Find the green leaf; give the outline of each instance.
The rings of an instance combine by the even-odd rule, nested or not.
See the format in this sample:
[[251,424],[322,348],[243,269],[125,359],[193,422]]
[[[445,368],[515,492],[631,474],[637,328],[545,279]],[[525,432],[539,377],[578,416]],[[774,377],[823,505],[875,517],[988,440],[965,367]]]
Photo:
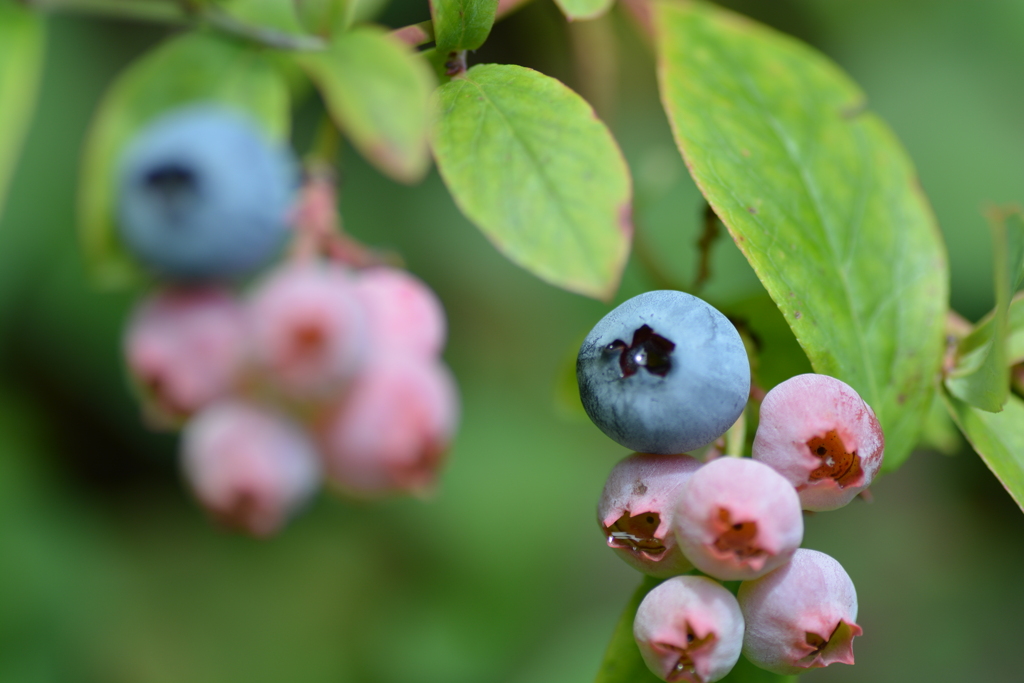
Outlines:
[[1008,364],[1013,365],[1024,363],[1024,293],[1020,293],[1013,298],[1010,305],[1008,320],[1007,357]]
[[571,347],[566,348],[563,358],[559,362],[553,386],[553,399],[554,407],[561,416],[567,419],[584,423],[589,422],[589,418],[581,401],[576,371],[576,363],[580,347],[589,330],[580,334]]
[[[641,584],[634,593],[623,612],[616,626],[594,683],[660,683],[662,679],[653,674],[644,663],[633,635],[633,623],[637,609],[646,595],[664,580],[645,576]],[[759,669],[741,656],[736,666],[725,678],[720,679],[721,683],[796,683],[797,678],[793,676],[783,676]]]
[[941,365],[949,270],[939,232],[908,157],[881,119],[865,110],[863,94],[834,64],[808,46],[737,15],[701,3],[681,2],[656,4],[655,21],[661,93],[677,142],[702,193],[726,226],[789,324],[816,371],[840,378],[855,388],[877,413],[886,435],[885,469],[892,470],[904,461],[915,444],[933,395],[934,379]]
[[996,304],[992,313],[958,344],[956,364],[945,380],[946,388],[956,397],[986,411],[999,412],[1009,395],[1008,342],[1011,297],[1024,275],[1024,223],[1019,212],[994,210],[990,216],[994,256],[994,279]]
[[[304,24],[300,21],[299,10],[299,3],[294,0],[226,0],[218,5],[230,16],[250,26],[269,28],[281,31],[288,34],[299,35],[304,33]],[[302,9],[309,3],[303,2]],[[321,0],[321,4],[326,1]]]
[[951,416],[974,449],[1020,507],[1024,510],[1024,401],[1011,393],[1002,411],[997,413],[981,410],[943,391],[942,395]]
[[35,103],[41,74],[45,49],[45,26],[40,16],[8,0],[0,0],[0,123],[0,216],[3,212],[7,187],[14,170],[20,149],[27,133]]
[[346,0],[295,0],[295,10],[299,20],[304,27],[315,34],[326,38],[345,28],[348,24],[349,4]]
[[439,170],[458,207],[508,258],[551,284],[592,297],[607,299],[615,293],[627,258],[631,236],[631,183],[628,168],[610,132],[583,99],[555,79],[523,67],[491,64],[477,66],[438,89],[443,114],[434,132],[433,147]]
[[431,117],[430,96],[436,81],[430,66],[407,46],[375,27],[359,27],[337,37],[327,51],[294,56],[317,85],[332,117],[364,157],[384,173],[401,182],[412,183],[420,181],[429,169],[428,137]]
[[139,278],[138,267],[120,243],[115,227],[115,179],[118,160],[125,145],[140,128],[166,111],[192,102],[214,101],[246,111],[276,139],[284,139],[289,134],[290,116],[287,85],[260,49],[205,33],[190,33],[165,42],[129,66],[108,89],[98,109],[86,141],[80,179],[78,209],[82,245],[93,276],[101,286],[123,286]]
[[555,0],[557,4],[563,13],[570,21],[595,19],[605,14],[610,9],[615,0]]
[[661,583],[661,579],[646,576],[627,604],[616,626],[594,683],[660,683],[661,679],[654,675],[647,667],[642,658],[633,635],[633,621],[638,607],[648,592]]
[[484,43],[494,23],[498,0],[431,0],[430,4],[437,51],[443,53],[460,50],[475,50]]

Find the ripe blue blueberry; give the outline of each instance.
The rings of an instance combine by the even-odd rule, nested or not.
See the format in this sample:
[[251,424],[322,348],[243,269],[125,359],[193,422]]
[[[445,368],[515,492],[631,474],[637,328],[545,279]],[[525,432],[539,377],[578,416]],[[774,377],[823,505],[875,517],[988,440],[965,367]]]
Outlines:
[[667,454],[691,451],[709,443],[725,433],[742,413],[749,394],[751,369],[739,333],[723,314],[697,297],[675,290],[651,291],[628,300],[603,317],[584,340],[577,359],[577,376],[582,402],[590,418],[609,437],[634,451]]
[[215,105],[203,104],[177,109],[157,119],[139,132],[122,155],[117,182],[117,204],[120,233],[127,247],[141,262],[159,275],[173,280],[204,280],[230,278],[258,268],[278,253],[288,234],[287,215],[297,183],[296,167],[289,153],[268,141],[260,130],[241,113]]

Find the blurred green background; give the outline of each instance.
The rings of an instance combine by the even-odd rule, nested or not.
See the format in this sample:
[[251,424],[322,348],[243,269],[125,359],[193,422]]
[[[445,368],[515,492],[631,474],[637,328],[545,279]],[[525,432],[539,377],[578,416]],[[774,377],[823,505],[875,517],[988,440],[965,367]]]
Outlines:
[[[147,25],[53,16],[41,99],[0,226],[0,682],[84,682],[581,683],[592,680],[620,609],[640,578],[605,548],[593,516],[597,497],[610,466],[626,452],[555,401],[558,380],[581,337],[609,306],[552,289],[505,261],[456,210],[435,173],[415,188],[393,185],[345,150],[341,206],[348,230],[368,243],[400,250],[410,268],[437,289],[448,311],[451,331],[446,357],[459,379],[464,405],[463,423],[436,499],[354,504],[325,494],[276,539],[259,543],[212,527],[184,490],[175,462],[176,439],[144,431],[119,357],[122,326],[137,292],[99,292],[87,282],[75,235],[74,204],[80,145],[104,85],[131,59],[166,34]],[[992,306],[989,241],[981,210],[989,202],[1024,201],[1024,1],[1006,0],[750,0],[725,3],[811,43],[846,67],[910,150],[949,244],[954,308],[974,320]],[[808,675],[806,681],[1019,681],[1020,614],[1024,611],[1024,517],[978,459],[966,450],[951,457],[923,451],[873,488],[876,502],[809,517],[805,544],[839,558],[858,585],[864,636],[856,641],[857,667],[834,666]],[[567,25],[549,0],[538,0],[499,24],[488,42],[469,62],[518,62],[563,79],[593,101],[625,149],[636,183],[639,242],[618,298],[694,276],[702,204],[674,147],[658,104],[649,52],[624,17]],[[718,244],[706,297],[730,311],[756,309],[760,286],[731,243]],[[425,1],[397,0],[380,19],[393,27],[428,18]],[[307,140],[319,106],[311,101],[298,109],[296,140]],[[780,378],[800,371],[801,363],[780,352],[768,372]],[[766,339],[785,351],[791,339]]]

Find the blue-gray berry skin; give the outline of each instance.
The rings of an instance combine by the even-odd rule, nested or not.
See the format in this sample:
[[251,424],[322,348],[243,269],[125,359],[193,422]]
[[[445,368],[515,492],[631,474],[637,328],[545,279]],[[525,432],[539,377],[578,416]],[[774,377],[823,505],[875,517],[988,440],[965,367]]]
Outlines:
[[679,291],[662,290],[644,293],[621,304],[598,322],[583,342],[577,360],[577,376],[582,402],[590,418],[605,434],[625,447],[639,452],[669,454],[690,451],[710,443],[726,432],[743,412],[750,390],[750,370],[745,348],[736,329],[723,314],[699,298]]
[[122,155],[117,182],[117,203],[119,231],[127,247],[143,264],[158,275],[173,280],[213,280],[231,278],[259,268],[277,255],[289,234],[287,216],[297,185],[296,166],[289,152],[267,140],[260,129],[241,113],[216,105],[206,104],[185,107],[164,115],[140,131]]

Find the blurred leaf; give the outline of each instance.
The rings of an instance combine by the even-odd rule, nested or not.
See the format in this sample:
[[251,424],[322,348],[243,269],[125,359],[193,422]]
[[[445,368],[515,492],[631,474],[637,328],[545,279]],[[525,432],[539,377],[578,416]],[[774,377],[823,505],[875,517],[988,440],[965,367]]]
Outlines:
[[429,65],[407,46],[377,28],[358,27],[336,38],[326,52],[294,55],[294,59],[304,68],[317,85],[333,118],[365,158],[395,180],[411,184],[421,180],[429,168],[428,136],[430,120],[430,94],[436,82]]
[[918,448],[931,449],[946,455],[954,455],[959,452],[963,445],[963,439],[961,433],[953,421],[940,394],[936,392],[931,406],[925,419]]
[[372,21],[388,6],[390,0],[350,0],[347,8],[346,27],[351,24]]
[[494,23],[498,0],[431,0],[430,4],[437,51],[443,53],[460,50],[475,50],[484,43]]
[[580,396],[576,370],[577,357],[581,346],[589,330],[583,332],[565,352],[564,356],[559,364],[554,386],[554,404],[559,413],[566,418],[583,422],[589,422],[589,418],[583,406]]
[[290,117],[287,85],[260,49],[198,31],[171,39],[143,56],[121,73],[107,91],[97,111],[86,141],[80,179],[78,211],[82,245],[93,276],[101,286],[122,286],[138,278],[138,267],[120,243],[115,226],[115,182],[118,160],[124,146],[141,127],[168,110],[196,101],[215,101],[247,111],[276,139],[284,139],[289,133]]
[[1024,362],[1024,291],[1015,296],[1012,300],[1009,308],[1007,346],[1007,364],[1014,365]]
[[997,413],[981,410],[943,391],[942,395],[950,414],[974,449],[1007,490],[1018,505],[1024,510],[1024,400],[1011,393],[1002,411]]
[[852,385],[875,410],[886,434],[885,470],[900,466],[916,443],[929,404],[942,357],[948,276],[944,246],[909,160],[883,121],[865,111],[862,92],[832,63],[807,46],[746,19],[708,5],[684,2],[657,4],[655,22],[662,96],[677,142],[700,189],[728,229],[786,319],[817,372],[835,376]]
[[[661,679],[652,673],[645,664],[633,636],[633,623],[637,609],[647,594],[664,580],[645,576],[624,610],[617,624],[594,683],[660,683]],[[796,683],[797,678],[793,676],[781,676],[758,668],[741,657],[736,666],[725,678],[719,679],[724,683]]]
[[633,635],[633,621],[637,610],[644,597],[663,580],[644,575],[641,585],[637,588],[624,610],[616,626],[594,683],[660,683],[661,679],[654,675],[647,667],[642,658]]
[[[1007,364],[1011,366],[1024,362],[1024,292],[1020,292],[1013,297],[1010,303],[1007,319]],[[980,334],[983,327],[992,326],[995,311],[992,311],[978,322],[971,334]]]
[[614,139],[583,99],[554,79],[522,66],[480,64],[439,89],[442,114],[434,133],[433,148],[442,177],[460,209],[511,260],[551,284],[596,298],[610,299],[617,288],[628,253],[632,229],[630,218],[631,184],[628,168]]
[[349,10],[349,3],[345,0],[294,0],[295,10],[299,20],[306,29],[317,35],[324,37],[330,37],[336,32],[346,27]]
[[7,187],[14,170],[20,148],[27,133],[35,103],[41,74],[45,49],[45,27],[41,16],[8,0],[0,0],[0,123],[0,216],[2,216]]
[[[309,4],[295,0],[226,0],[218,4],[228,15],[251,26],[269,28],[296,35],[305,33],[304,26],[299,17],[299,5]],[[331,0],[320,0],[321,5]]]
[[610,9],[615,0],[555,0],[557,4],[563,13],[570,21],[595,19],[605,14]]
[[994,256],[993,268],[996,304],[991,314],[959,343],[956,364],[945,380],[946,388],[956,397],[986,411],[999,413],[1009,394],[1008,349],[1011,297],[1024,275],[1024,220],[1018,211],[993,210],[990,214]]

